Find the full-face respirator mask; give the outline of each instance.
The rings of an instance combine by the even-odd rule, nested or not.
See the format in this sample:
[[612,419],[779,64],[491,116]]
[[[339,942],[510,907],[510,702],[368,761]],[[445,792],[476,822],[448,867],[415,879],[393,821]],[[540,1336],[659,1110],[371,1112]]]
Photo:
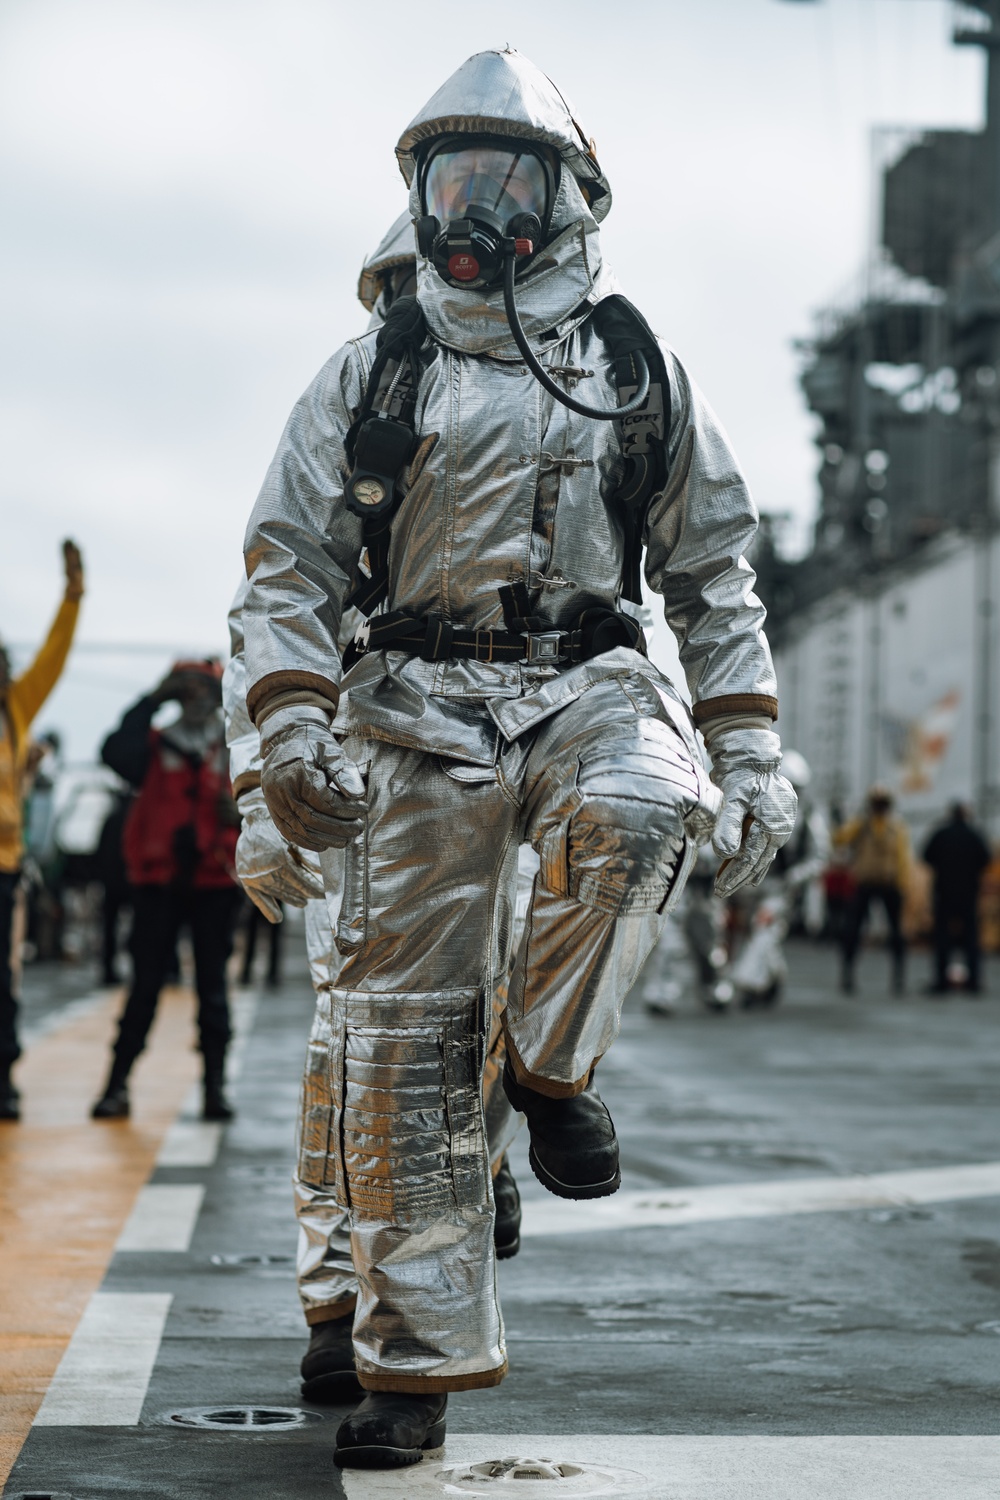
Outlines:
[[431,260],[439,276],[451,286],[475,292],[503,284],[505,310],[514,340],[532,374],[554,398],[576,413],[600,420],[616,420],[632,414],[644,404],[649,388],[649,370],[641,355],[637,355],[640,379],[635,396],[623,406],[606,410],[592,408],[574,400],[556,385],[531,348],[516,310],[515,279],[518,263],[526,264],[546,241],[558,183],[559,158],[539,143],[490,137],[453,136],[436,141],[421,161],[419,181],[423,216],[416,221],[417,244],[421,255]]

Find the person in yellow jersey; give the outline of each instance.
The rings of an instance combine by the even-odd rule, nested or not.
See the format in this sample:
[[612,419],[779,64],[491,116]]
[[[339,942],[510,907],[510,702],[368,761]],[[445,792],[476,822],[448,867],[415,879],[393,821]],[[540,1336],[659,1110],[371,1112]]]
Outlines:
[[71,540],[64,541],[65,594],[46,638],[31,664],[20,675],[12,677],[9,656],[0,645],[0,1119],[13,1121],[19,1118],[19,1095],[11,1080],[11,1070],[20,1054],[17,1032],[17,1003],[14,995],[11,964],[12,917],[23,852],[22,784],[31,746],[29,731],[32,723],[61,676],[74,636],[85,581],[80,550]]
[[909,835],[905,823],[893,810],[893,797],[886,787],[874,786],[869,791],[865,813],[842,826],[833,836],[834,845],[848,852],[850,870],[857,885],[847,914],[844,937],[842,987],[845,993],[853,993],[855,960],[862,931],[873,901],[881,902],[886,914],[893,960],[892,987],[895,994],[903,991],[906,948],[901,919],[903,900],[909,877],[911,859]]

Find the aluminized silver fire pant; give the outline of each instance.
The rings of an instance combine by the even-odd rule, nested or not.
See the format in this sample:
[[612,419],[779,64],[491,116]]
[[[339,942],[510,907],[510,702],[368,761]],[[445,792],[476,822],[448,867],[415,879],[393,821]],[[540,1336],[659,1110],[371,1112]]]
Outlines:
[[512,979],[505,1020],[509,1054],[520,1079],[555,1096],[579,1092],[618,1031],[621,1004],[657,934],[671,897],[679,892],[696,849],[690,828],[705,836],[706,777],[649,688],[633,678],[602,681],[530,733],[502,749],[495,771],[446,761],[437,755],[358,738],[346,744],[368,779],[369,817],[365,836],[348,846],[337,942],[349,955],[329,996],[329,1039],[325,1042],[332,1106],[326,1116],[309,1115],[301,1149],[305,1172],[349,1207],[353,1258],[359,1281],[353,1336],[359,1377],[368,1389],[423,1392],[494,1386],[506,1371],[504,1336],[495,1283],[492,1194],[480,1086],[489,1026],[489,998],[508,964],[517,846],[527,838],[542,860]]
[[[296,1267],[298,1289],[307,1325],[333,1320],[354,1312],[358,1286],[352,1261],[348,1209],[323,1185],[326,1163],[322,1162],[300,1160],[292,1179],[298,1228]],[[328,901],[310,901],[305,908],[306,949],[317,1002],[310,1038],[300,1102],[299,1144],[313,1132],[315,1119],[329,1119],[331,1107],[329,1068],[330,1020],[329,988],[335,983],[344,960],[334,944],[333,929],[339,914],[343,882],[343,857],[334,853],[324,861]],[[490,1042],[483,1079],[483,1105],[492,1176],[498,1169],[522,1121],[510,1106],[501,1082],[506,1049],[501,1021],[507,998],[507,974],[494,990]],[[522,931],[537,862],[529,849],[519,850],[515,938]]]

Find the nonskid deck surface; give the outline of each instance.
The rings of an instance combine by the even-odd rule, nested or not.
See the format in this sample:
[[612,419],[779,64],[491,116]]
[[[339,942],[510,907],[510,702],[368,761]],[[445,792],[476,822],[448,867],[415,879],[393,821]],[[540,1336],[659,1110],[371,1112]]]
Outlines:
[[[61,1005],[90,995],[84,981],[53,1005],[44,970],[29,971],[27,1013],[44,1019],[21,1070],[26,1122],[0,1133],[0,1391],[1,1452],[13,1466],[3,1496],[242,1500],[454,1495],[716,1497],[776,1500],[995,1496],[1000,1457],[995,1410],[1000,1384],[1000,1129],[1000,985],[983,1001],[930,1001],[917,993],[924,962],[914,961],[910,996],[890,999],[882,955],[865,956],[859,997],[840,999],[829,950],[795,949],[786,1001],[776,1012],[716,1016],[685,1007],[671,1021],[646,1015],[634,1001],[599,1080],[622,1140],[623,1193],[594,1205],[559,1202],[534,1181],[521,1137],[511,1158],[526,1204],[521,1255],[499,1267],[512,1372],[501,1388],[451,1397],[446,1451],[398,1474],[339,1473],[331,1461],[339,1410],[302,1407],[296,1372],[306,1339],[293,1281],[289,1177],[299,1070],[313,1004],[303,964],[280,993],[240,996],[246,1040],[235,1089],[240,1115],[227,1129],[198,1122],[189,997],[172,995],[136,1079],[132,1122],[92,1125],[85,1110],[101,1080],[116,999],[95,996],[60,1019]],[[512,1460],[550,1465],[544,1478],[512,1473]]]

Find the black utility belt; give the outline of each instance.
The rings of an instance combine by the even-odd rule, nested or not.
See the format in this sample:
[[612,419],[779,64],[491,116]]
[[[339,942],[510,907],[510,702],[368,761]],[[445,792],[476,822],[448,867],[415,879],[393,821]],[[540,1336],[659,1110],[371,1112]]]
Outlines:
[[363,620],[356,633],[351,651],[354,657],[376,650],[402,650],[428,661],[469,660],[485,663],[519,664],[539,667],[586,661],[621,644],[644,652],[645,644],[640,625],[630,616],[607,609],[585,611],[574,628],[567,630],[492,631],[459,629],[437,615],[418,618],[399,611]]

